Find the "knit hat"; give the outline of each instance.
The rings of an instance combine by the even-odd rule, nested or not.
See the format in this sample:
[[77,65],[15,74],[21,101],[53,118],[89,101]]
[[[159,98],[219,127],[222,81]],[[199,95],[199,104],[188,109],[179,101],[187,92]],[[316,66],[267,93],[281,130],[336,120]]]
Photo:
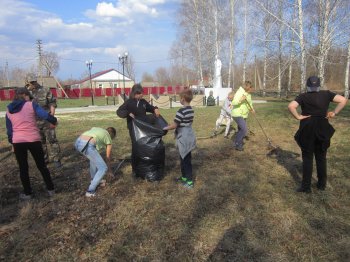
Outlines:
[[312,76],[307,79],[306,88],[307,86],[307,92],[318,92],[320,89],[320,81],[319,77],[315,76]]

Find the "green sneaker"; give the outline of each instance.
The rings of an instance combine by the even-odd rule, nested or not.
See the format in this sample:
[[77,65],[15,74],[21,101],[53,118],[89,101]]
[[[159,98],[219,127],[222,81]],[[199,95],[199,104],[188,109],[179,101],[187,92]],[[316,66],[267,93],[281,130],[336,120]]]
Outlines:
[[188,181],[183,184],[184,187],[190,189],[191,189],[195,186],[194,185],[193,181],[188,180]]
[[176,180],[175,181],[179,183],[182,183],[183,184],[187,182],[187,178],[180,176],[182,177],[176,178]]

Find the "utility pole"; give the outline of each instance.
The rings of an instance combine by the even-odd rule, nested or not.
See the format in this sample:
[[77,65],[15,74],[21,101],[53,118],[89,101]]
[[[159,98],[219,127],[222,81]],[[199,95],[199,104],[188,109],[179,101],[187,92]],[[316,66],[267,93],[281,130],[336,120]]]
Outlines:
[[125,86],[125,74],[124,70],[126,61],[127,61],[128,53],[126,52],[125,51],[124,55],[120,55],[119,53],[118,58],[119,60],[122,65],[123,82],[123,97],[124,101],[126,101]]
[[93,62],[91,59],[90,61],[86,61],[86,65],[88,68],[89,72],[90,88],[91,98],[92,106],[94,106],[94,95],[92,85],[92,77],[91,73],[92,63]]
[[43,85],[42,68],[42,40],[39,39],[35,42],[37,43],[38,57],[39,57],[38,60],[38,78],[40,78],[40,84]]

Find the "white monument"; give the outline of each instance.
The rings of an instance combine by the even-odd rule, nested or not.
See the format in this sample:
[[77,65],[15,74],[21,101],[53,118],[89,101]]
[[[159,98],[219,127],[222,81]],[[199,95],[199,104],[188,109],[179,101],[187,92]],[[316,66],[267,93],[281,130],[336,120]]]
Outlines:
[[215,59],[215,64],[214,62],[215,68],[215,73],[214,77],[213,86],[214,89],[218,89],[222,88],[222,79],[221,72],[222,64],[220,59],[216,56]]
[[206,88],[205,90],[205,94],[208,98],[210,91],[213,91],[213,95],[216,99],[218,96],[220,101],[221,101],[225,100],[228,94],[231,90],[231,88],[223,88],[222,85],[222,78],[221,74],[222,64],[221,60],[219,59],[217,55],[215,57],[214,67],[215,66],[213,82],[213,88]]

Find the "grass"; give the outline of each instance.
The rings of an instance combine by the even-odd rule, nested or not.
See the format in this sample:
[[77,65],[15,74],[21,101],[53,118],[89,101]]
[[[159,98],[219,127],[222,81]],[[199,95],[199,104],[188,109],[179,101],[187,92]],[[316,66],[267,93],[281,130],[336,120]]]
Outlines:
[[[1,204],[0,231],[0,260],[11,261],[172,261],[350,261],[350,184],[348,166],[350,147],[348,141],[350,114],[349,105],[341,114],[331,121],[336,130],[328,156],[329,188],[324,192],[319,192],[314,187],[311,195],[298,194],[294,192],[301,179],[301,164],[300,151],[292,138],[299,124],[287,113],[286,102],[273,102],[264,104],[256,104],[257,117],[272,140],[280,149],[275,155],[267,156],[268,151],[266,139],[252,116],[247,122],[252,133],[246,142],[244,153],[232,150],[232,142],[223,138],[223,134],[211,139],[198,139],[197,148],[193,153],[193,165],[196,178],[194,190],[186,190],[172,182],[180,174],[179,159],[171,132],[163,138],[166,148],[166,177],[159,183],[150,183],[132,179],[130,166],[125,164],[116,178],[107,177],[108,186],[98,190],[98,196],[92,200],[85,199],[84,194],[89,182],[87,160],[74,152],[73,143],[78,135],[93,126],[116,126],[118,134],[113,146],[115,162],[130,152],[130,143],[125,121],[116,117],[115,113],[96,113],[60,115],[60,123],[57,130],[62,149],[64,166],[62,170],[51,169],[58,194],[51,200],[46,197],[42,180],[32,162],[30,172],[33,186],[37,198],[27,203],[17,201],[21,186],[18,175],[18,168],[12,155],[7,156],[9,150],[5,135],[4,118],[0,119],[1,166],[0,171]],[[207,136],[211,133],[220,111],[219,107],[195,108],[194,129],[198,137]],[[162,110],[162,114],[169,122],[173,119],[176,109]]]

